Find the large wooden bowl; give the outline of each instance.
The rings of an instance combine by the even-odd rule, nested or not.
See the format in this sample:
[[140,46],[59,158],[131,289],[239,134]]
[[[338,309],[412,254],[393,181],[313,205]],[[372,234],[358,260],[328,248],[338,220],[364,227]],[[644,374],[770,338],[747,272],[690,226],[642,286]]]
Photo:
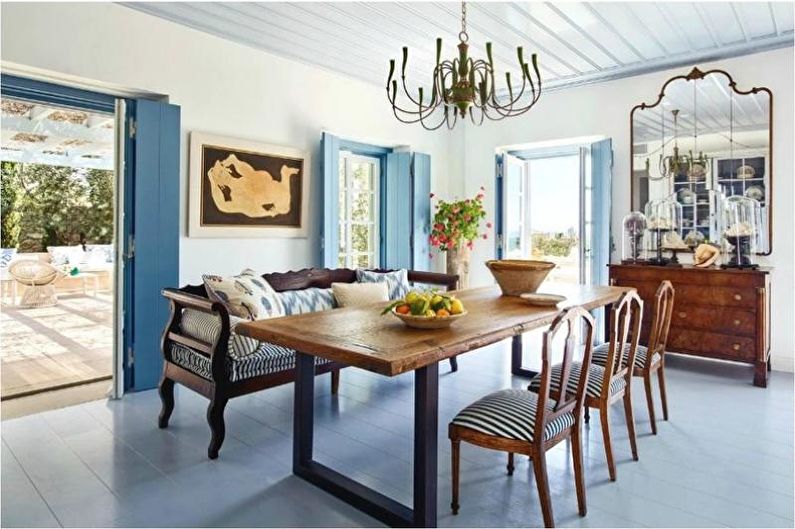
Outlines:
[[535,293],[550,272],[556,265],[551,262],[543,261],[510,259],[508,260],[489,260],[486,264],[499,285],[504,295],[509,296],[518,296],[524,293]]
[[409,314],[401,314],[392,309],[392,314],[404,322],[406,326],[421,329],[438,329],[447,328],[459,319],[467,315],[467,311],[457,314],[444,317],[435,317],[417,316]]

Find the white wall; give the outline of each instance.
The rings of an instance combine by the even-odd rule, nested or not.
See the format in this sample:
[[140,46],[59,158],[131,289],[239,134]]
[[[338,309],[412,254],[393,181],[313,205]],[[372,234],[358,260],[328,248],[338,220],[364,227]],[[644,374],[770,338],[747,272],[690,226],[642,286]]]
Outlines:
[[[391,116],[384,91],[378,87],[249,48],[118,5],[102,3],[2,3],[2,61],[137,90],[167,94],[171,103],[181,106],[182,116],[180,282],[199,282],[202,272],[236,273],[246,266],[265,272],[298,269],[318,264],[319,217],[312,217],[309,239],[187,239],[188,132],[199,131],[303,148],[311,152],[314,168],[311,207],[319,214],[320,195],[319,174],[319,146],[321,130],[330,130],[342,136],[392,145],[410,145],[412,150],[432,155],[432,189],[445,195],[450,137],[447,132],[429,133],[418,127],[400,124]],[[384,77],[388,66],[385,58]]]
[[[474,195],[481,185],[485,186],[490,197],[494,195],[494,148],[507,145],[598,135],[612,138],[615,158],[613,173],[612,216],[615,237],[620,251],[620,232],[616,231],[623,217],[630,209],[630,157],[629,114],[633,106],[641,102],[653,102],[665,81],[675,75],[686,73],[688,67],[544,94],[535,108],[522,117],[468,128],[457,137],[458,151],[466,154],[464,193]],[[795,219],[793,212],[795,169],[793,162],[793,47],[700,65],[700,69],[720,68],[729,72],[738,84],[738,88],[746,90],[754,86],[766,86],[773,91],[774,122],[773,167],[774,211],[773,254],[762,263],[776,268],[772,274],[772,349],[774,369],[793,370],[795,309],[793,276]],[[473,256],[472,284],[483,284],[491,281],[491,277],[483,262],[494,256],[494,245],[480,243]],[[620,253],[614,253],[613,259],[620,259]],[[489,212],[489,218],[493,218],[493,207]]]
[[[383,89],[236,44],[119,6],[111,4],[3,4],[1,60],[70,76],[168,95],[173,103],[182,106],[182,195],[181,282],[196,282],[202,272],[236,273],[245,265],[264,271],[295,269],[315,264],[318,253],[318,221],[312,222],[310,239],[187,239],[187,152],[189,131],[197,130],[310,149],[315,167],[312,205],[321,203],[317,176],[320,131],[326,128],[344,136],[409,146],[432,156],[433,190],[443,197],[475,193],[482,184],[494,196],[494,153],[497,146],[598,135],[612,137],[615,153],[613,204],[613,223],[616,227],[629,208],[629,111],[637,102],[653,100],[665,80],[688,69],[684,68],[545,94],[536,107],[525,116],[478,127],[464,126],[451,133],[443,130],[428,133],[417,127],[398,124],[387,109]],[[774,253],[766,262],[776,268],[773,274],[773,342],[774,367],[793,369],[795,314],[793,270],[795,223],[793,219],[793,48],[788,48],[699,66],[720,67],[731,73],[741,89],[764,84],[774,93]],[[482,263],[493,255],[493,239],[475,246],[472,281],[475,285],[492,280]]]

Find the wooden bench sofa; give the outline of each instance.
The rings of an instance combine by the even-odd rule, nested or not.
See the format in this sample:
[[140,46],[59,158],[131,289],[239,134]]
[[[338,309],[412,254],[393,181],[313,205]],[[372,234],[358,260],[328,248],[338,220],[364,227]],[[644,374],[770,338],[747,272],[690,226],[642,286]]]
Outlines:
[[[171,313],[162,335],[161,347],[164,358],[164,367],[159,389],[162,406],[158,421],[159,428],[166,428],[174,407],[174,384],[179,383],[208,398],[207,420],[211,431],[211,439],[208,449],[208,458],[216,459],[225,436],[224,409],[229,399],[291,382],[294,378],[295,355],[292,350],[271,344],[257,342],[246,337],[235,335],[233,328],[238,321],[230,315],[224,305],[209,299],[204,285],[189,285],[178,289],[168,288],[163,290],[162,295],[169,300]],[[278,292],[305,290],[322,294],[328,302],[331,284],[335,282],[353,283],[357,281],[356,271],[348,269],[317,269],[313,268],[294,272],[265,274],[261,276]],[[449,291],[457,288],[458,276],[428,272],[407,271],[409,284],[443,287]],[[331,390],[334,395],[338,391],[341,364],[318,359],[316,374],[331,373]],[[452,371],[457,371],[456,358],[450,359]],[[242,354],[238,349],[239,343],[247,347]],[[379,268],[376,272],[391,272]]]

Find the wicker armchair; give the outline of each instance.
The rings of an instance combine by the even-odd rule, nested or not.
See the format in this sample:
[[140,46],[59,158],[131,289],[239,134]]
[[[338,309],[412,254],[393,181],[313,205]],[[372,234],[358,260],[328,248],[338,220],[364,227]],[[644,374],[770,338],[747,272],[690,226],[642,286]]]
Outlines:
[[51,264],[37,260],[26,259],[13,262],[10,266],[8,271],[11,277],[26,287],[19,304],[22,308],[32,308],[52,306],[58,303],[54,284],[63,274]]

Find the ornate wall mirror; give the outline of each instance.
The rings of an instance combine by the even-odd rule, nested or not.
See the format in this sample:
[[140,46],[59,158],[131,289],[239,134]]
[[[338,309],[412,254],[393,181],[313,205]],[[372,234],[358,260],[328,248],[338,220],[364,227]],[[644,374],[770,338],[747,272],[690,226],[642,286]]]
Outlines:
[[768,88],[755,87],[747,91],[740,90],[730,75],[722,70],[702,71],[695,67],[689,74],[674,77],[665,83],[656,101],[652,104],[642,103],[632,109],[630,118],[631,136],[631,209],[641,212],[648,201],[673,196],[683,207],[682,235],[687,242],[689,238],[716,242],[720,240],[718,219],[721,193],[725,196],[742,195],[757,200],[760,206],[762,229],[756,246],[759,254],[770,255],[772,240],[772,93]]

